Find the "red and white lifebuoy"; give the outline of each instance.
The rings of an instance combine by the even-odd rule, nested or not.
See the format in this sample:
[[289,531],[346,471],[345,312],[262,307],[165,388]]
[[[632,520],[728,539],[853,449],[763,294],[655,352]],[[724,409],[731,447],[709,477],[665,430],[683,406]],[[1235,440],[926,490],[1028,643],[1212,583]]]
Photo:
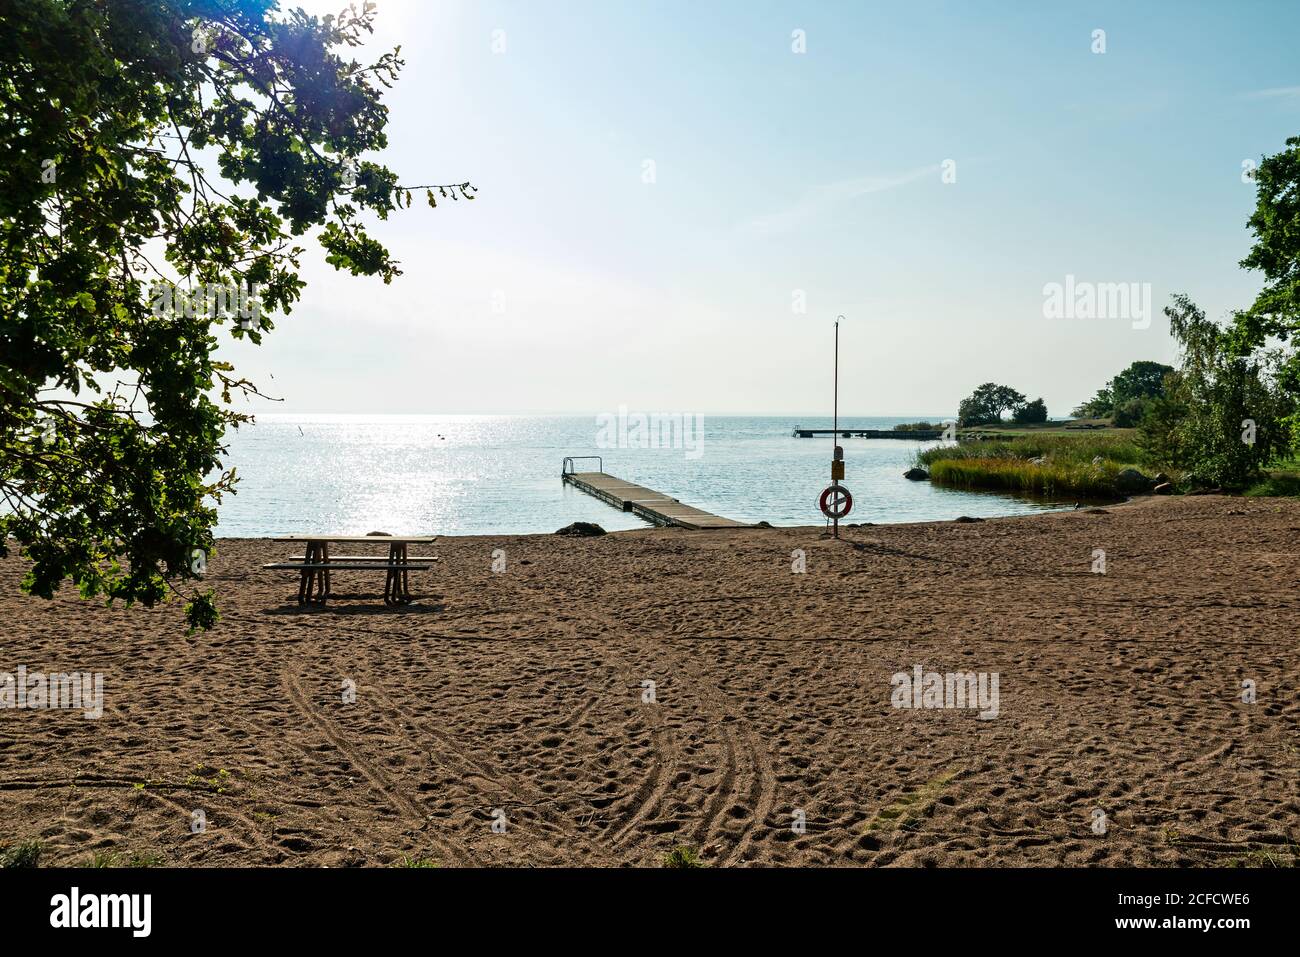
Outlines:
[[851,510],[853,502],[851,493],[846,487],[838,484],[833,484],[825,489],[820,496],[819,505],[820,509],[828,518],[841,519],[847,516]]

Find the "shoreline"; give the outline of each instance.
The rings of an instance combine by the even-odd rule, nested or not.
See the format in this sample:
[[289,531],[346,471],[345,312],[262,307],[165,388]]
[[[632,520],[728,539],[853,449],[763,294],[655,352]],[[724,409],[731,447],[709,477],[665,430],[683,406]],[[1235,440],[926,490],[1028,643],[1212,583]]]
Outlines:
[[[736,527],[692,530],[680,528],[673,529],[648,524],[643,528],[607,530],[600,538],[608,536],[628,536],[651,532],[672,532],[695,536],[718,533],[725,534],[749,532],[788,532],[829,533],[829,525],[764,526],[746,525]],[[1045,508],[1024,513],[973,518],[976,523],[989,523],[1025,519],[1037,519],[1097,507],[1108,509],[1138,504],[1155,496],[1131,496],[1117,502],[1081,503],[1079,509],[1067,508],[1062,502],[1060,508]],[[485,539],[517,538],[522,539],[548,539],[557,536],[557,532],[446,534],[421,531],[393,532],[394,535],[435,535],[438,540]],[[840,530],[870,528],[879,529],[964,524],[972,520],[969,515],[950,519],[937,519],[892,523],[863,523],[841,522]],[[216,542],[270,542],[280,535],[295,534],[306,535],[311,533],[277,532],[278,533],[253,536],[216,536]],[[382,542],[384,536],[375,536],[376,540]],[[1227,499],[1237,496],[1220,496]]]

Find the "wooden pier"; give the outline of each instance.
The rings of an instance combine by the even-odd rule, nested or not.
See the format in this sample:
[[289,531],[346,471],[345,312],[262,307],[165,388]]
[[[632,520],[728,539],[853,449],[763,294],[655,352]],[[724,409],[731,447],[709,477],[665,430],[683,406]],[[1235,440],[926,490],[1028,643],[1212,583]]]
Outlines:
[[[694,530],[750,527],[745,523],[722,517],[685,504],[665,494],[624,480],[603,472],[603,461],[599,471],[577,472],[574,466],[574,458],[565,458],[562,473],[563,482],[597,498],[622,511],[631,513],[658,526],[677,527]],[[600,462],[599,457],[576,457],[595,459]]]

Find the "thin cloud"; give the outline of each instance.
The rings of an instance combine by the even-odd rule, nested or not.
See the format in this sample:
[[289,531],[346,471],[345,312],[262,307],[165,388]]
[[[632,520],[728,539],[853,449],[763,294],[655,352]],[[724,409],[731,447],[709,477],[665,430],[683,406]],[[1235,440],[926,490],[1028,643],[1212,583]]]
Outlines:
[[1263,89],[1242,94],[1245,99],[1291,99],[1300,98],[1300,86],[1289,86]]
[[938,176],[940,164],[936,163],[891,176],[866,176],[843,180],[813,188],[794,204],[782,210],[753,219],[743,225],[740,231],[758,236],[768,236],[788,231],[835,206],[869,194],[882,192],[902,187],[928,175]]

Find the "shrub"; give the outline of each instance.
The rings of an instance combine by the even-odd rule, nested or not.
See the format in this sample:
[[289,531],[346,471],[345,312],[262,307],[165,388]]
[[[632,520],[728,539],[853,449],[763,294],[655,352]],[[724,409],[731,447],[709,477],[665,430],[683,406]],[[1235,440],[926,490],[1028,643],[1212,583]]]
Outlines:
[[1072,416],[1079,418],[1105,418],[1110,416],[1114,406],[1113,394],[1109,387],[1103,387],[1094,398],[1081,404],[1072,411]]
[[1169,317],[1171,332],[1181,346],[1182,362],[1172,397],[1180,404],[1182,413],[1176,421],[1161,423],[1170,430],[1162,439],[1152,426],[1148,441],[1178,455],[1170,464],[1193,471],[1196,484],[1242,489],[1260,476],[1268,464],[1292,448],[1292,437],[1285,418],[1294,411],[1294,403],[1276,386],[1275,359],[1267,354],[1243,357],[1230,353],[1225,332],[1186,296],[1179,294],[1164,312]]
[[1138,427],[1138,443],[1144,463],[1158,468],[1177,467],[1188,460],[1183,450],[1183,443],[1177,427],[1186,414],[1186,408],[1180,400],[1174,397],[1165,397],[1153,400]]
[[1145,398],[1130,398],[1116,406],[1112,418],[1112,424],[1117,427],[1128,428],[1138,426],[1145,417],[1156,400]]
[[1044,401],[1041,397],[1033,401],[1025,403],[1016,408],[1013,414],[1013,421],[1020,424],[1033,424],[1046,422],[1048,418],[1048,411]]
[[1289,497],[1300,496],[1300,475],[1287,474],[1272,475],[1253,485],[1244,492],[1245,496],[1258,497],[1271,497],[1284,496]]
[[704,866],[696,851],[686,846],[679,846],[664,857],[664,866],[670,868],[699,868]]
[[38,866],[43,849],[41,843],[36,840],[30,840],[14,845],[7,845],[0,847],[0,868],[34,868]]

